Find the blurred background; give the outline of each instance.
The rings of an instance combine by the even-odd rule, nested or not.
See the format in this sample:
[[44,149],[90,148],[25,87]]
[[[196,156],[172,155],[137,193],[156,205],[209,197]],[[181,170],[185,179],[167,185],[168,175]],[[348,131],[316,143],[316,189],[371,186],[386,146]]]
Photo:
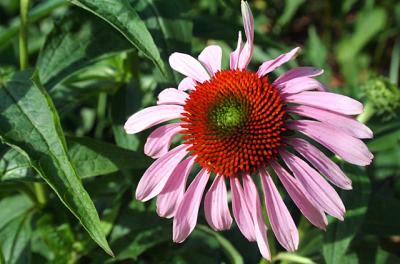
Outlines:
[[[64,206],[50,188],[46,186],[24,157],[4,144],[0,144],[0,263],[165,263],[269,263],[262,259],[256,244],[247,241],[234,224],[229,232],[216,233],[207,227],[202,210],[199,215],[198,226],[186,242],[179,244],[172,243],[172,221],[157,217],[154,201],[143,203],[134,200],[136,184],[151,160],[142,153],[148,131],[135,135],[126,135],[122,127],[128,116],[140,109],[155,103],[158,92],[167,87],[176,87],[182,76],[172,72],[168,65],[168,55],[175,51],[184,52],[197,56],[207,44],[219,44],[223,49],[223,67],[227,68],[230,52],[236,48],[238,30],[243,32],[239,0],[201,0],[197,1],[175,0],[127,0],[115,1],[114,19],[102,15],[101,4],[108,1],[31,0],[28,31],[28,65],[35,68],[44,87],[51,98],[59,115],[69,148],[68,152],[82,179],[85,187],[95,204],[115,257],[111,258],[93,242],[78,221]],[[301,241],[299,251],[287,254],[269,233],[274,263],[400,263],[400,92],[399,88],[400,48],[400,2],[395,0],[354,0],[334,1],[276,0],[266,1],[249,1],[255,20],[255,50],[250,69],[256,70],[259,64],[297,46],[303,47],[297,59],[276,70],[273,74],[280,74],[291,67],[308,65],[323,68],[326,72],[319,79],[336,92],[348,95],[364,103],[366,111],[358,118],[374,130],[375,138],[366,142],[376,157],[370,166],[363,168],[342,164],[341,160],[336,160],[353,181],[353,191],[339,191],[347,209],[346,221],[340,222],[331,219],[327,231],[322,231],[310,225],[281,190],[299,229]],[[13,72],[19,69],[19,0],[0,0],[0,84],[5,85]],[[136,40],[135,29],[137,21],[144,24],[157,47],[160,58],[155,60]],[[42,188],[43,197],[38,197],[37,184]]]

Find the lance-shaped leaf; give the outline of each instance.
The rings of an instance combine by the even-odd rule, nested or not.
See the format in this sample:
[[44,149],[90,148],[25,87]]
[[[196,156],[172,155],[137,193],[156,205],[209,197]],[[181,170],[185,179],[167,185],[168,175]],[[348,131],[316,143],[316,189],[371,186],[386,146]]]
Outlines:
[[152,60],[155,65],[160,69],[162,73],[166,74],[165,65],[161,58],[158,48],[146,26],[136,11],[127,0],[116,1],[102,0],[69,0],[74,4],[93,13],[106,21],[119,31],[140,51],[147,57]]
[[112,254],[100,225],[100,220],[92,200],[84,188],[68,156],[66,144],[58,115],[50,98],[41,85],[37,75],[30,70],[15,73],[9,82],[4,86],[0,87],[0,139],[26,155],[32,165],[38,173],[50,186],[54,190],[61,200],[81,222],[91,236],[107,253]]
[[85,67],[94,63],[100,59],[133,48],[131,44],[126,39],[103,20],[93,15],[88,15],[86,11],[76,10],[55,23],[53,30],[47,35],[45,43],[39,55],[37,66],[41,80],[45,87],[50,90],[55,86],[66,78]]

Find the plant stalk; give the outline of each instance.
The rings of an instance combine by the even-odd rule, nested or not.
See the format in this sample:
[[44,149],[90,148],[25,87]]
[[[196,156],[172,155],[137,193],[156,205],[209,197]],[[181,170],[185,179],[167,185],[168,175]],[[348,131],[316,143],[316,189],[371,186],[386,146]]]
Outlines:
[[27,38],[28,18],[29,4],[29,0],[20,0],[20,18],[21,24],[20,22],[19,41],[19,49],[20,69],[22,70],[26,69],[28,66],[28,45]]

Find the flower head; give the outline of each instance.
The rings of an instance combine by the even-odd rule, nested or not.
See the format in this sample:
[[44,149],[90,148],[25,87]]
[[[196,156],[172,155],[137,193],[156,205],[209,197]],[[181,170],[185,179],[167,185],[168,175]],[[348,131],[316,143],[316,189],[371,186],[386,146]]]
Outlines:
[[[308,220],[323,230],[327,224],[326,213],[343,220],[345,208],[338,194],[326,180],[343,189],[351,189],[351,181],[340,168],[313,144],[298,135],[302,134],[323,146],[350,163],[363,166],[369,164],[373,157],[366,146],[360,139],[372,137],[372,130],[352,118],[363,111],[362,104],[348,97],[328,92],[325,86],[314,78],[324,71],[311,67],[299,67],[288,71],[271,82],[268,74],[295,57],[301,49],[297,48],[272,60],[265,61],[255,73],[246,69],[252,57],[254,32],[253,17],[247,2],[242,1],[242,11],[246,41],[243,45],[240,31],[237,49],[230,54],[230,69],[221,69],[222,50],[218,45],[207,46],[196,59],[187,54],[173,53],[169,60],[171,67],[186,76],[177,87],[165,89],[159,94],[157,106],[148,107],[131,116],[125,124],[126,133],[135,133],[170,120],[180,119],[179,122],[160,126],[151,133],[145,145],[145,153],[156,160],[147,170],[139,182],[136,192],[136,198],[144,202],[157,196],[157,212],[161,217],[173,218],[173,241],[183,242],[194,229],[203,195],[209,179],[214,179],[204,198],[205,219],[214,230],[225,230],[231,228],[232,218],[228,204],[226,180],[228,181],[232,195],[232,213],[239,228],[248,241],[256,241],[264,258],[271,259],[267,239],[267,228],[263,219],[260,197],[252,177],[260,177],[268,215],[272,230],[280,244],[289,251],[297,250],[299,240],[296,226],[276,187],[277,182],[269,175],[273,170],[293,201]],[[196,162],[201,168],[194,180],[187,186],[187,179]],[[172,139],[180,133],[184,142],[170,150]]]

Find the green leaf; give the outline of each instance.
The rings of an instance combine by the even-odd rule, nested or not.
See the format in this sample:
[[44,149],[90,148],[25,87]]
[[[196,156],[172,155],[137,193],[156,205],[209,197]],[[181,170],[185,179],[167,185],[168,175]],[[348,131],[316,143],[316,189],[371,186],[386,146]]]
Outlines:
[[337,55],[339,62],[344,63],[353,60],[355,57],[368,42],[373,39],[374,36],[382,30],[384,29],[386,22],[387,14],[383,8],[374,8],[374,9],[363,11],[365,12],[360,12],[357,18],[355,29],[353,33],[346,38],[343,39],[338,45]]
[[275,26],[283,27],[284,26],[290,21],[296,13],[300,6],[305,3],[305,0],[286,0],[284,5],[284,9],[282,13],[277,21]]
[[290,263],[307,264],[315,264],[315,262],[310,259],[306,257],[304,257],[294,253],[284,252],[282,252],[278,254],[273,258],[274,263],[276,261],[288,262]]
[[47,37],[44,45],[39,55],[37,66],[40,78],[47,90],[50,90],[56,85],[71,75],[80,70],[107,56],[131,49],[130,43],[105,22],[101,19],[95,16],[89,15],[85,12],[76,10],[73,13],[63,18],[62,20],[55,24],[54,28]]
[[371,234],[379,236],[396,236],[400,235],[400,199],[395,198],[390,192],[389,190],[381,190],[372,196],[368,209],[367,215],[364,225],[363,223],[362,231],[367,234]]
[[310,63],[314,66],[317,67],[323,67],[327,66],[327,62],[328,52],[327,48],[322,41],[320,37],[319,37],[315,26],[310,26],[308,29],[308,38],[305,55]]
[[[186,14],[190,11],[190,6],[187,1],[179,0],[171,0],[167,1],[163,0],[131,0],[135,9],[143,20],[146,26],[152,35],[155,43],[160,52],[163,61],[168,61],[169,56],[176,51],[187,53],[191,53],[192,30],[193,24],[190,18],[188,18]],[[168,78],[176,84],[179,80],[180,75],[175,72],[169,67],[167,67]]]
[[71,227],[68,223],[64,223],[60,225],[51,221],[42,221],[49,215],[44,215],[38,222],[35,227],[35,231],[32,240],[33,245],[32,248],[35,252],[39,252],[46,257],[49,263],[56,263],[60,264],[64,263],[69,264],[76,263],[78,258],[77,245],[78,243],[75,238],[74,233]]
[[107,174],[120,170],[145,168],[149,165],[149,161],[144,156],[132,151],[120,148],[112,144],[103,142],[103,141],[88,138],[68,137],[69,155],[73,163],[76,167],[80,176],[84,178]]
[[[136,152],[121,148],[112,144],[99,140],[89,138],[67,137],[68,150],[68,154],[72,163],[76,169],[78,175],[82,178],[88,178],[107,174],[126,169],[142,169],[148,167],[150,160]],[[31,169],[31,165],[28,158],[11,147],[3,156],[0,160],[0,182],[13,181],[36,181],[41,179],[35,177]]]
[[0,160],[0,182],[16,180],[25,180],[34,179],[31,169],[31,165],[28,159],[22,154],[15,150],[11,148],[3,154]]
[[89,11],[105,20],[123,35],[140,51],[147,57],[152,60],[155,65],[159,68],[162,73],[167,74],[166,72],[164,63],[160,56],[158,49],[150,33],[134,8],[127,0],[116,1],[100,0],[69,0],[74,4]]
[[216,239],[222,248],[229,259],[230,259],[231,263],[237,264],[241,264],[244,263],[242,257],[235,247],[225,238],[218,233],[203,225],[198,225],[197,228],[205,233],[210,236]]
[[351,167],[351,168],[345,170],[350,178],[352,179],[353,185],[353,190],[349,191],[341,191],[341,196],[346,208],[346,214],[345,219],[342,223],[336,220],[328,225],[328,228],[324,238],[325,241],[322,248],[324,258],[327,264],[334,264],[343,262],[350,243],[356,234],[364,220],[370,195],[370,180],[363,170]]
[[171,236],[170,229],[165,223],[161,222],[159,217],[153,212],[147,213],[133,208],[136,202],[132,202],[128,208],[123,208],[118,220],[115,224],[110,236],[110,242],[115,250],[117,260],[130,259],[137,259],[139,255],[152,248],[164,242],[169,241]]
[[3,199],[0,203],[0,239],[1,243],[0,248],[1,255],[3,256],[4,262],[2,262],[0,257],[0,263],[27,263],[29,260],[30,247],[29,242],[31,238],[31,223],[32,215],[31,211],[33,204],[28,198],[22,195],[12,196]]
[[133,81],[127,84],[122,86],[111,98],[111,115],[113,126],[113,132],[115,141],[118,146],[128,149],[133,150],[138,150],[140,145],[139,135],[129,135],[125,132],[124,128],[124,124],[129,116],[133,113],[139,110],[142,106],[142,99],[144,95],[143,91],[140,89],[138,81],[133,80]]
[[0,138],[9,145],[17,149],[29,157],[30,162],[35,169],[58,195],[60,199],[73,214],[79,219],[90,235],[107,253],[112,254],[100,225],[100,221],[93,203],[88,194],[85,190],[68,156],[65,140],[57,113],[49,97],[41,85],[37,75],[30,70],[15,73],[10,82],[5,86],[0,88]]
[[377,136],[375,139],[371,140],[368,144],[369,149],[374,152],[377,152],[387,150],[394,148],[397,148],[400,144],[400,129],[397,130],[392,132],[386,133],[385,134],[381,136]]

